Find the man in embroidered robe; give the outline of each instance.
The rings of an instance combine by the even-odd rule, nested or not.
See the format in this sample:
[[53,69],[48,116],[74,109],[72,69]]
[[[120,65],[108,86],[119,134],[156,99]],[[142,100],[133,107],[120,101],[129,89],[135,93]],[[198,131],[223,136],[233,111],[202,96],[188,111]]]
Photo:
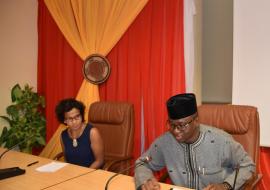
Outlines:
[[[198,190],[224,190],[233,188],[238,189],[250,178],[255,170],[255,165],[250,157],[239,143],[234,140],[231,135],[220,129],[198,123],[198,117],[196,99],[195,94],[180,94],[170,98],[167,102],[168,120],[167,124],[169,129],[166,133],[156,139],[149,148],[136,162],[139,163],[142,158],[149,156],[153,159],[146,164],[140,166],[135,169],[135,175],[136,189],[149,190],[159,190],[160,186],[151,171],[158,171],[166,167],[173,184]],[[236,171],[238,174],[235,182]],[[236,168],[240,168],[238,172]]]

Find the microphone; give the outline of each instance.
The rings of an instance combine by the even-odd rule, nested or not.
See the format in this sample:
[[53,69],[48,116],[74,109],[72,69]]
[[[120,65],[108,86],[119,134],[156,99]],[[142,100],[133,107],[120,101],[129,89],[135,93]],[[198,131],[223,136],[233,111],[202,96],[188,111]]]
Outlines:
[[234,181],[233,185],[232,190],[235,190],[236,181],[237,179],[240,167],[238,163],[235,168],[235,174]]
[[0,156],[0,161],[1,159],[4,155],[5,154],[19,145],[25,142],[30,138],[30,139],[34,137],[34,135],[33,135],[28,138],[26,138],[13,146],[4,151]]
[[[0,169],[0,180],[3,179],[16,176],[21,175],[25,173],[25,169],[22,169],[18,167],[12,167],[10,168],[6,168]],[[21,141],[13,146],[9,148],[2,153],[1,153],[0,157],[0,161],[1,159],[5,154],[19,145],[27,141],[30,138],[25,138],[25,139]],[[29,137],[32,138],[35,136],[33,135],[31,136]]]
[[136,164],[132,165],[127,168],[126,168],[123,170],[115,174],[108,179],[105,186],[105,190],[107,190],[110,182],[112,179],[118,175],[123,173],[127,171],[132,168],[136,168],[140,166],[150,162],[152,158],[149,156],[147,156],[145,157],[139,160],[141,161]]

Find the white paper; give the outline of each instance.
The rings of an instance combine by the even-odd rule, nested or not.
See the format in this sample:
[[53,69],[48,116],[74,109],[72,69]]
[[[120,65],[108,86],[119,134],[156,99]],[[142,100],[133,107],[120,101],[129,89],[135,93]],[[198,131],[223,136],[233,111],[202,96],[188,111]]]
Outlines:
[[67,165],[67,163],[55,162],[51,162],[51,163],[44,165],[40,167],[36,168],[36,171],[43,172],[54,172],[62,168]]

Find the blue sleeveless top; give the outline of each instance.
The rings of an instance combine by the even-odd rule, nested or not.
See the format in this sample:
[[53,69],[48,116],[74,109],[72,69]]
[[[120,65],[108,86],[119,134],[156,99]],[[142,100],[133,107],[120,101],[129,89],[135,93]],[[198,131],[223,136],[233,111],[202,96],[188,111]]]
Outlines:
[[73,147],[73,141],[68,134],[68,133],[67,129],[63,131],[61,135],[65,151],[64,154],[66,162],[73,164],[80,165],[80,166],[89,167],[95,160],[95,158],[93,152],[91,148],[90,136],[90,132],[92,127],[90,124],[87,124],[81,136],[77,139],[78,145],[77,147]]

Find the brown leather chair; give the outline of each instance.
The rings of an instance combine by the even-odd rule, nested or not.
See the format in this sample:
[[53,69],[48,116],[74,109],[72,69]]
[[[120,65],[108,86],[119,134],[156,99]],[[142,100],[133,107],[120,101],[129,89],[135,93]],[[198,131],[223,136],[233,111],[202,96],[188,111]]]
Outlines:
[[111,171],[118,172],[123,169],[128,167],[132,158],[133,149],[134,133],[134,109],[133,105],[129,103],[119,102],[105,102],[102,101],[91,104],[89,114],[89,122],[95,127],[99,130],[103,139],[105,148],[105,165],[103,169]]
[[205,124],[217,127],[222,129],[231,134],[234,138],[234,139],[240,143],[251,157],[256,165],[257,170],[253,177],[249,181],[244,184],[242,189],[255,189],[258,182],[262,177],[262,175],[258,174],[259,156],[260,129],[259,120],[259,115],[256,108],[251,106],[236,105],[214,104],[205,104],[207,105],[202,105],[198,107],[199,122]]
[[[91,124],[98,129],[104,142],[105,163],[102,169],[114,172],[118,172],[128,168],[132,159],[133,148],[134,134],[134,108],[132,104],[124,102],[111,102],[99,101],[91,104],[89,113],[88,114],[88,119]],[[53,159],[58,160],[63,160],[63,152],[59,152]],[[124,174],[129,174],[129,170],[127,170]]]

